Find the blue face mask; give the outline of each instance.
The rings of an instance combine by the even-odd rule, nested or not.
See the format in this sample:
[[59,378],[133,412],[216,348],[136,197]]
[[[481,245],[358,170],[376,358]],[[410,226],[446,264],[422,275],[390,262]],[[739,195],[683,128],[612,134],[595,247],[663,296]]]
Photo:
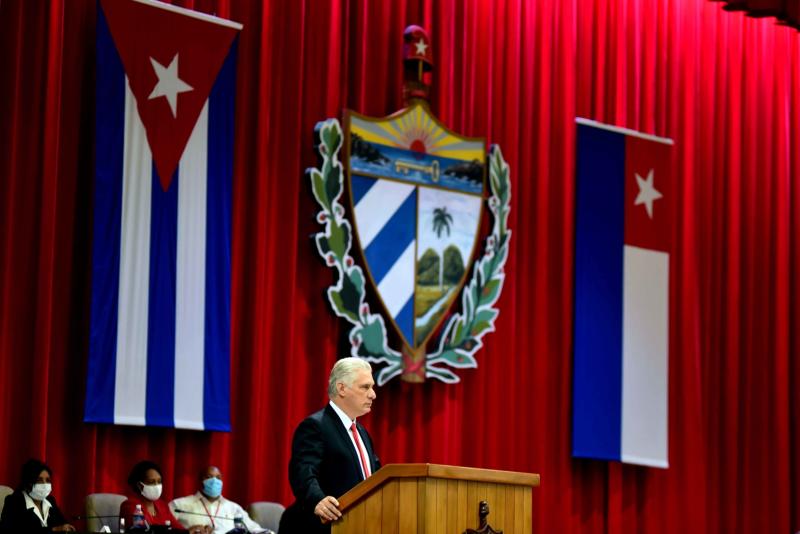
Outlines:
[[203,493],[209,497],[214,498],[219,497],[222,492],[223,482],[219,478],[213,477],[211,478],[203,479]]

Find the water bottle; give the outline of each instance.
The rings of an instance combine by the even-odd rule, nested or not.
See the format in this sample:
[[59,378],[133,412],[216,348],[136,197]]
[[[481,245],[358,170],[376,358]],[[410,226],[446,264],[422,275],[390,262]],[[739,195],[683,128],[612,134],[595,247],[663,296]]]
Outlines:
[[236,515],[234,518],[234,531],[238,533],[247,533],[248,531],[244,523],[242,515]]
[[124,517],[119,517],[119,528],[118,532],[122,534],[124,534],[125,530],[125,521]]
[[146,530],[146,524],[144,515],[141,504],[137,504],[134,512],[132,518],[132,524],[130,528],[131,532],[136,530],[141,531]]

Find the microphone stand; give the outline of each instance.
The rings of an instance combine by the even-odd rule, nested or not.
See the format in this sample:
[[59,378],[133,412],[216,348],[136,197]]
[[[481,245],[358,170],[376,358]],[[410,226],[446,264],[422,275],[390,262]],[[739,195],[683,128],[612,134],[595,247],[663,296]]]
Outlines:
[[[95,519],[100,520],[101,526],[102,529],[108,529],[112,528],[103,520],[110,519],[114,519],[118,521],[122,520],[119,515],[116,514],[114,515],[75,515],[71,516],[71,520],[76,521],[80,521],[93,520]],[[110,530],[101,530],[100,532],[110,532]]]
[[[235,518],[227,516],[215,515],[203,513],[194,512],[176,508],[172,511],[177,514],[183,514],[214,518],[235,521]],[[270,529],[264,529],[263,534],[276,534]],[[244,532],[248,533],[251,532],[244,523]]]

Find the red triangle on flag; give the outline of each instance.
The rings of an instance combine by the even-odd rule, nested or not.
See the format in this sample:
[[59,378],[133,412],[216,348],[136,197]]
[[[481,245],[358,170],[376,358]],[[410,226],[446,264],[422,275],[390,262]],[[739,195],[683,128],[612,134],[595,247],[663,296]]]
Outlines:
[[101,0],[110,31],[124,67],[151,150],[162,188],[167,190],[190,136],[218,74],[241,25],[225,20],[150,0]]

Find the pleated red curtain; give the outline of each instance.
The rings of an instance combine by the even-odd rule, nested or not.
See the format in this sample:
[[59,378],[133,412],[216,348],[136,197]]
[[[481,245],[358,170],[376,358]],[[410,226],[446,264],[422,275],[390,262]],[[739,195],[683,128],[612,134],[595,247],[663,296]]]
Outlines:
[[[708,532],[777,532],[798,527],[798,472],[796,456],[800,399],[796,390],[800,369],[796,340],[797,314],[798,162],[795,148],[798,140],[798,36],[794,30],[775,26],[769,21],[721,12],[717,3],[600,1],[578,14],[578,87],[578,114],[675,139],[680,185],[678,274],[673,291],[670,391],[670,460],[687,466],[682,477],[669,480],[670,493],[679,499],[672,532],[682,524],[700,525]],[[624,498],[630,492],[622,480],[616,488]],[[685,435],[676,442],[675,429]],[[637,497],[641,488],[631,488]]]
[[[795,30],[721,11],[721,5],[698,0],[590,0],[585,2],[459,1],[273,1],[199,0],[180,4],[242,22],[237,87],[232,286],[232,434],[83,424],[90,281],[94,113],[94,28],[97,6],[92,0],[38,2],[0,1],[0,419],[0,483],[15,483],[18,467],[30,454],[46,458],[55,469],[54,492],[69,514],[79,514],[85,493],[122,490],[129,466],[145,456],[164,464],[167,497],[193,492],[196,469],[211,461],[226,473],[225,495],[241,502],[291,499],[286,473],[292,429],[300,419],[325,403],[325,375],[335,359],[347,351],[346,331],[328,310],[323,293],[333,279],[313,247],[315,205],[302,170],[316,163],[312,146],[314,124],[347,108],[378,117],[401,108],[401,34],[408,23],[424,25],[432,35],[436,65],[432,109],[454,130],[500,144],[512,171],[511,250],[496,332],[488,336],[476,370],[461,371],[461,385],[391,383],[379,390],[374,412],[365,419],[384,463],[420,461],[539,472],[543,486],[534,491],[534,532],[793,532],[800,529],[800,362],[798,342],[798,190],[800,102],[800,46]],[[675,166],[679,171],[676,272],[672,282],[670,401],[670,469],[658,470],[570,458],[574,116],[578,115],[675,139]]]

